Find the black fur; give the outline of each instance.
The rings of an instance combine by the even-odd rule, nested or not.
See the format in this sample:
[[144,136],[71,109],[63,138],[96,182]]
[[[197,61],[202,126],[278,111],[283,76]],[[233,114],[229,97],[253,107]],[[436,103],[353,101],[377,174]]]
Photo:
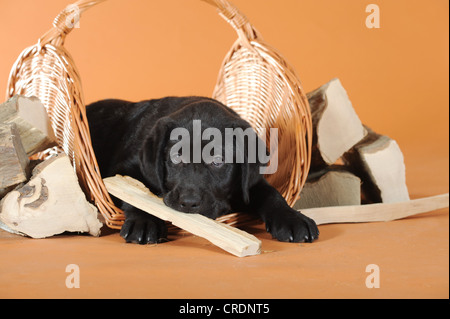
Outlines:
[[[172,129],[179,127],[186,128],[192,136],[193,120],[201,120],[202,131],[208,127],[218,128],[223,134],[225,128],[249,128],[250,125],[229,108],[215,100],[202,97],[169,97],[135,103],[119,100],[104,100],[93,103],[87,107],[87,113],[93,146],[103,178],[117,174],[128,175],[143,182],[154,193],[163,198],[166,205],[180,211],[188,213],[198,213],[214,219],[221,215],[232,212],[239,212],[255,214],[265,222],[267,230],[280,241],[303,242],[311,242],[318,238],[319,232],[314,221],[289,207],[277,190],[270,186],[259,172],[260,163],[227,163],[216,165],[212,163],[174,163],[170,158],[170,149],[176,142],[169,139]],[[165,239],[167,235],[166,225],[163,221],[115,198],[116,205],[124,210],[126,219],[120,233],[126,241],[142,244],[159,242]]]

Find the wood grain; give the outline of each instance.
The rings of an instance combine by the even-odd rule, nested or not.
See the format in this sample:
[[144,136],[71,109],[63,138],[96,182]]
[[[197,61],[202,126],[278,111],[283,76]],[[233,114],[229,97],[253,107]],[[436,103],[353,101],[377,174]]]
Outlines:
[[261,241],[252,235],[238,229],[198,214],[189,214],[176,211],[170,208],[163,203],[162,199],[153,194],[140,182],[127,176],[116,175],[116,176],[104,179],[105,186],[110,193],[120,199],[138,208],[163,220],[168,221],[177,226],[191,233],[204,238],[208,240],[215,245],[236,256],[241,257],[259,254],[261,249]]
[[390,221],[443,208],[449,208],[449,193],[402,202],[392,203],[382,203],[362,205],[329,207],[304,209],[301,212],[315,221],[318,225],[334,223],[356,223],[367,222]]

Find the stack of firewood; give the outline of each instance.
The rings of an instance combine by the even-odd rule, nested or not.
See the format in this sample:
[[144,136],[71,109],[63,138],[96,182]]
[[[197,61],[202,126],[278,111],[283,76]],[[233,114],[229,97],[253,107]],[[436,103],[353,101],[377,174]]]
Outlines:
[[36,97],[15,96],[0,106],[0,228],[16,233],[36,238],[47,237],[67,231],[78,232],[88,232],[93,235],[99,235],[102,224],[97,220],[97,209],[87,201],[78,183],[78,179],[68,157],[62,154],[56,155],[44,161],[34,160],[29,160],[33,155],[56,145],[56,139],[46,109]]
[[339,79],[334,79],[308,94],[313,124],[313,142],[311,166],[307,181],[294,208],[299,209],[318,207],[357,205],[371,203],[385,203],[404,202],[410,200],[405,179],[405,167],[403,155],[396,141],[386,136],[378,134],[366,126],[362,124],[348,96]]

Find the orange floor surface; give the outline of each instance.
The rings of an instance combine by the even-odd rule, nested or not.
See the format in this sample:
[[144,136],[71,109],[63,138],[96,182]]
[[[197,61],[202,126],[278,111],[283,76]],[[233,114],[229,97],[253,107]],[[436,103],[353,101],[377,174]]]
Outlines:
[[[214,246],[204,239],[190,235],[178,236],[168,243],[143,246],[125,243],[117,232],[106,231],[100,238],[75,235],[61,235],[46,239],[30,239],[0,231],[0,298],[290,298],[449,298],[449,221],[448,208],[436,211],[392,222],[320,225],[320,240],[311,244],[282,243],[272,239],[261,225],[244,228],[262,240],[262,253],[256,256],[241,258],[235,257]],[[429,158],[429,165],[424,165],[417,150],[405,153],[412,156],[407,174],[411,197],[415,198],[448,192],[448,157]],[[374,275],[374,271],[366,272],[366,267],[372,264],[378,265],[380,288],[367,288],[366,277]],[[73,263],[79,267],[79,288],[67,288],[66,279],[75,273],[65,268]]]

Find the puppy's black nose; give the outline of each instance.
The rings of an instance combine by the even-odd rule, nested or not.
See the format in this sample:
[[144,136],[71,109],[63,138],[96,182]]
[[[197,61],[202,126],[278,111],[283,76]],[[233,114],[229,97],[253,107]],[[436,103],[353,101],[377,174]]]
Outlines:
[[201,201],[201,200],[200,196],[190,195],[183,195],[185,196],[180,196],[179,203],[181,209],[180,210],[184,212],[193,213],[197,212],[200,207]]

